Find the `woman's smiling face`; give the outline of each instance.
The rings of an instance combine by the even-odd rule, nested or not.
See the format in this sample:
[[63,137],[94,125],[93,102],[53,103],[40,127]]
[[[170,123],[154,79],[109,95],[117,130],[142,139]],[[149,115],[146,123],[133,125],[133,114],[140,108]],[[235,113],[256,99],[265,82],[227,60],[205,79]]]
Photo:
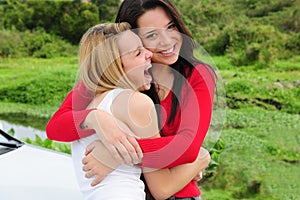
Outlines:
[[174,64],[178,59],[179,54],[182,44],[182,37],[180,32],[179,32],[172,19],[161,6],[146,12],[138,18],[137,23],[139,30],[139,35],[141,38],[145,47],[153,53],[152,61],[158,63],[168,65]]
[[119,49],[123,66],[123,69],[127,76],[139,91],[147,90],[150,88],[150,84],[153,79],[148,71],[152,66],[151,64],[152,52],[144,48],[140,38],[136,34],[131,31],[125,31],[119,35],[118,44]]

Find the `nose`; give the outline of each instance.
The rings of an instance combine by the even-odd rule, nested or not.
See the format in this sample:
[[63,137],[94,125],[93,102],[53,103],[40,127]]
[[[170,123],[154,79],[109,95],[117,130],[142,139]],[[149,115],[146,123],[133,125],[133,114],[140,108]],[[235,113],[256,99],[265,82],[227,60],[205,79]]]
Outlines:
[[160,41],[159,41],[161,45],[169,45],[171,42],[171,38],[169,33],[165,30],[161,30],[160,37]]
[[153,54],[152,52],[146,49],[144,49],[145,51],[145,56],[147,60],[152,58]]

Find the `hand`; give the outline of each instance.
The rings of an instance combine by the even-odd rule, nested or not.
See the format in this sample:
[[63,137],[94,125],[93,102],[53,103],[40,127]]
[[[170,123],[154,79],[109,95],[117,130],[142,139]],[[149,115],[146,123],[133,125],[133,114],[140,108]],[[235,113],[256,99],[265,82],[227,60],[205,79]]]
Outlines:
[[192,180],[197,182],[201,180],[203,176],[203,172],[201,171],[193,178],[194,179]]
[[117,161],[121,163],[128,163],[137,164],[141,162],[143,156],[141,148],[136,140],[136,136],[121,122],[116,120],[113,116],[106,112],[101,110],[97,110],[90,112],[86,118],[84,123],[95,130],[102,142],[108,150]]
[[199,181],[203,178],[203,173],[204,173],[206,168],[207,168],[209,164],[211,159],[210,156],[209,152],[205,149],[206,148],[201,147],[196,161],[197,162],[199,163],[199,167],[201,167],[200,171],[199,172],[193,179],[193,180],[198,182]]
[[[114,167],[112,166],[108,167],[110,166],[104,164],[98,159],[97,158],[96,152],[99,151],[95,148],[97,148],[97,145],[102,145],[100,141],[97,140],[92,143],[87,147],[85,155],[87,155],[82,159],[83,167],[83,171],[86,172],[85,176],[86,178],[90,178],[95,177],[91,184],[92,187],[95,186],[101,182],[105,177],[108,174],[114,170]],[[96,157],[93,156],[95,155]]]

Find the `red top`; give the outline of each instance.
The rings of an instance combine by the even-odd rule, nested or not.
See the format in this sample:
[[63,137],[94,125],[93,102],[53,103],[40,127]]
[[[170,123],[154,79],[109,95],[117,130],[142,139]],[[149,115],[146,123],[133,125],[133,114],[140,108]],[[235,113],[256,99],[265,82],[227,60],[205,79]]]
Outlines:
[[[214,81],[214,73],[211,68],[203,64],[198,64],[193,71],[187,82],[188,84],[183,86],[182,95],[179,109],[176,115],[174,123],[170,124],[164,123],[162,138],[137,140],[144,153],[143,162],[143,166],[155,168],[170,168],[179,165],[193,162],[197,157],[199,150],[208,131],[211,119],[215,84]],[[49,139],[68,142],[80,139],[94,133],[94,130],[83,130],[79,128],[80,124],[91,110],[85,110],[85,108],[91,100],[91,95],[89,95],[83,85],[79,83],[68,95],[59,109],[48,123],[46,128],[46,132]],[[187,186],[173,196],[180,197],[188,197],[201,195],[196,182],[191,181]],[[166,98],[161,102],[162,110],[162,121],[165,122],[170,112],[173,93],[170,92]]]

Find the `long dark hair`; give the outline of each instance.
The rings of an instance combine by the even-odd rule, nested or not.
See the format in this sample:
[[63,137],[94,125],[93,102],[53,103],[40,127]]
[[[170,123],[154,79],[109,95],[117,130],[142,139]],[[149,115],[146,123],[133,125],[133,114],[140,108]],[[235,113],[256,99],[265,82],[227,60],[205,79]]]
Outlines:
[[[146,12],[155,8],[160,7],[164,9],[169,15],[171,17],[179,32],[183,34],[183,43],[180,52],[179,59],[175,63],[171,65],[174,76],[172,91],[174,95],[172,95],[172,105],[169,119],[168,119],[167,123],[173,123],[180,103],[181,95],[182,88],[184,84],[186,79],[190,76],[192,71],[194,68],[194,63],[201,63],[193,56],[193,50],[195,46],[192,38],[190,33],[186,27],[181,17],[179,12],[170,0],[124,0],[121,5],[116,18],[115,22],[127,22],[131,25],[133,29],[137,28],[137,22],[138,18]],[[157,104],[159,99],[155,88],[151,86],[151,89],[145,93],[152,95],[149,97],[154,98],[156,102],[153,103]]]

